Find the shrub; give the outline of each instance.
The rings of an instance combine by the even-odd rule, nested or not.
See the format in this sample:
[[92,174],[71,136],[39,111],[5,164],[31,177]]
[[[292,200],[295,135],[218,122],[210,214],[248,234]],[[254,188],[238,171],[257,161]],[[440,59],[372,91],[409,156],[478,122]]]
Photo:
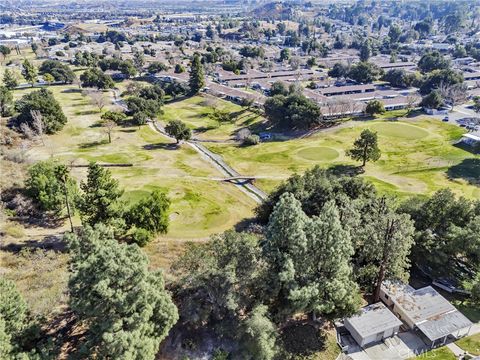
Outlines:
[[243,141],[243,145],[248,146],[256,145],[260,143],[260,137],[257,135],[248,135]]
[[153,234],[147,230],[142,228],[136,228],[132,234],[132,242],[136,243],[138,246],[143,247],[152,240],[153,236]]

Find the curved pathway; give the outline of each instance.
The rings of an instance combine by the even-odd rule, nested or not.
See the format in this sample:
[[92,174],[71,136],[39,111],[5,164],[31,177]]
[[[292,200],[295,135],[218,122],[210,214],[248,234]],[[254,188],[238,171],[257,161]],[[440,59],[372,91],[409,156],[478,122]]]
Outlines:
[[[203,158],[214,166],[220,173],[226,177],[236,177],[241,175],[224,161],[222,157],[210,151],[204,146],[196,141],[193,140],[184,142],[195,150]],[[267,194],[251,183],[239,182],[237,183],[232,183],[258,203],[260,203],[267,198]],[[158,132],[172,141],[176,141],[173,137],[169,136],[158,122],[154,120],[148,123],[154,131]]]
[[[203,158],[210,163],[226,177],[237,177],[242,175],[235,170],[229,165],[227,164],[221,156],[210,151],[197,140],[194,139],[186,142],[192,148]],[[266,199],[268,195],[253,184],[248,182],[232,183],[258,203],[262,203]],[[173,137],[169,136],[165,131],[162,125],[156,120],[149,121],[149,126],[155,131],[161,134],[171,140],[176,141]],[[121,107],[122,109],[127,110],[127,107],[124,101],[120,97],[118,89],[112,89],[113,97],[113,103]]]

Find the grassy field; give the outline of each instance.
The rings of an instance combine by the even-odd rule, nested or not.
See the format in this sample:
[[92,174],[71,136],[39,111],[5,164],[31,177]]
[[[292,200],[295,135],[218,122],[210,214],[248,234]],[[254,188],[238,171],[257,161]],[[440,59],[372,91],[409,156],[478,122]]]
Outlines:
[[[195,137],[207,140],[227,140],[235,136],[236,131],[240,128],[249,126],[253,126],[264,120],[262,117],[249,111],[236,104],[205,95],[206,96],[195,96],[183,100],[167,103],[163,108],[164,114],[160,116],[160,120],[165,123],[170,120],[179,119],[186,123],[191,129],[195,131]],[[208,115],[213,112],[213,108],[220,110],[228,111],[232,116],[232,121],[219,124],[214,120],[210,119]]]
[[376,120],[368,121],[351,121],[339,127],[322,131],[308,138],[285,141],[274,141],[251,147],[244,147],[227,144],[208,144],[209,149],[221,155],[241,174],[258,176],[258,185],[269,192],[281,181],[294,173],[300,173],[317,164],[324,167],[343,165],[359,165],[346,156],[345,152],[364,128],[368,128],[377,132],[379,137],[379,146],[383,153],[379,161],[367,164],[364,176],[375,184],[380,191],[405,195],[430,193],[444,187],[449,187],[458,194],[471,198],[480,198],[480,189],[477,182],[480,175],[480,157],[452,144],[460,138],[464,130],[458,127],[423,117],[399,121]]
[[[61,132],[48,137],[45,146],[37,146],[30,150],[30,156],[33,161],[54,157],[66,163],[85,164],[89,161],[96,161],[106,163],[133,163],[134,167],[124,168],[111,168],[113,175],[125,189],[124,200],[136,200],[155,189],[164,190],[172,200],[170,229],[167,238],[178,239],[193,239],[206,238],[211,234],[226,230],[242,219],[252,215],[251,210],[255,203],[231,185],[214,180],[220,176],[216,169],[204,160],[192,149],[185,144],[178,148],[168,140],[155,132],[147,126],[141,127],[117,127],[114,131],[111,145],[107,141],[107,137],[102,128],[94,125],[100,120],[100,112],[90,105],[88,99],[74,86],[56,86],[50,87],[56,99],[60,102],[69,121]],[[80,181],[87,174],[84,168],[76,168],[73,173]],[[31,90],[16,91],[16,97]]]
[[459,347],[473,355],[480,355],[480,334],[475,334],[475,335],[463,338],[457,341],[456,342],[456,343]]

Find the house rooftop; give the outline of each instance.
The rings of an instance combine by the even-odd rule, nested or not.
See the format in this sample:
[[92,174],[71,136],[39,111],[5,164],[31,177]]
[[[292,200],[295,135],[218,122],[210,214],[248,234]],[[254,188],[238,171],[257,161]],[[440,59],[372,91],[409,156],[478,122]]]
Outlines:
[[346,319],[355,330],[364,338],[384,331],[402,325],[402,323],[384,304],[379,302],[362,308],[360,313],[351,317]]
[[422,332],[426,336],[432,341],[442,338],[460,329],[466,328],[472,325],[471,321],[462,314],[462,313],[455,309],[452,311],[447,313],[442,316],[435,317],[418,324],[416,325]]
[[382,285],[386,294],[390,296],[397,306],[401,307],[408,317],[416,324],[426,320],[434,319],[436,317],[455,310],[455,307],[442,296],[433,288],[430,286],[425,287],[417,290],[410,286],[396,282],[384,282]]

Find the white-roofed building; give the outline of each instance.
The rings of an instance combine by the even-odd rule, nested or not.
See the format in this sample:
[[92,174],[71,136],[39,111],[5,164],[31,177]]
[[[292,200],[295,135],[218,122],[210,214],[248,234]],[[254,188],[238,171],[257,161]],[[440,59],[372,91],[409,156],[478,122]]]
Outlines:
[[472,325],[471,321],[460,312],[446,299],[430,286],[418,289],[415,289],[409,285],[393,281],[385,281],[382,285],[380,294],[380,298],[392,311],[401,320],[411,329],[416,331],[420,335],[424,341],[432,347],[444,344],[449,337],[458,338],[468,335]]
[[379,302],[362,308],[360,313],[348,318],[344,319],[344,326],[359,345],[363,347],[373,343],[382,341],[397,334],[402,323],[385,305]]

